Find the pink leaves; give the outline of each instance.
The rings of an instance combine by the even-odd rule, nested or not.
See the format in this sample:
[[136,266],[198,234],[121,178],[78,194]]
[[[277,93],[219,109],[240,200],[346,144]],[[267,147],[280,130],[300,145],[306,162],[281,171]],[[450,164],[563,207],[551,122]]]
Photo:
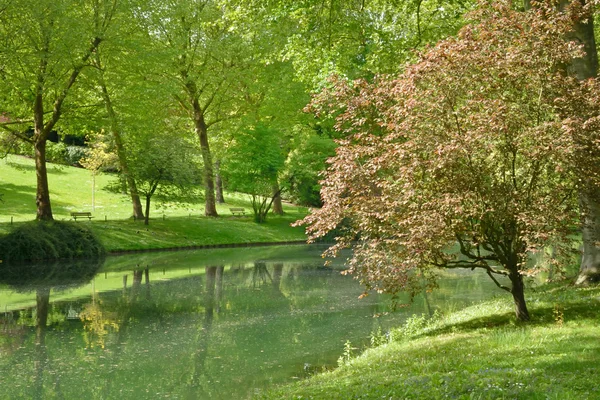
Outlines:
[[[474,22],[463,29],[457,37],[442,41],[422,54],[419,62],[410,66],[399,77],[379,77],[372,83],[361,81],[350,83],[334,77],[330,88],[317,95],[309,107],[318,116],[327,115],[336,119],[336,128],[345,135],[324,177],[322,193],[324,207],[311,213],[303,222],[313,239],[334,231],[339,243],[330,250],[333,255],[342,247],[353,245],[355,251],[348,267],[367,287],[391,292],[414,289],[420,285],[414,271],[425,271],[432,266],[457,265],[459,258],[449,250],[459,238],[479,266],[514,268],[525,274],[527,253],[541,249],[546,243],[565,244],[568,232],[577,222],[574,171],[583,165],[573,158],[584,143],[576,138],[598,137],[589,151],[600,152],[600,88],[595,80],[581,82],[571,78],[560,67],[580,48],[564,40],[573,20],[545,3],[528,13],[513,11],[511,1],[507,1],[486,2],[470,16]],[[596,163],[585,167],[591,176],[600,177]],[[493,257],[480,257],[482,249]]]

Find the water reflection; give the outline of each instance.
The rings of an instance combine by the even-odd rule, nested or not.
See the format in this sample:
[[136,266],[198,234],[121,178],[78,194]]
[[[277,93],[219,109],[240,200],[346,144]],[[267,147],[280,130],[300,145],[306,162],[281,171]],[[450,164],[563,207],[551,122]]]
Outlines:
[[[30,397],[36,399],[46,398],[44,386],[51,387],[57,394],[61,393],[60,379],[55,375],[52,360],[49,356],[46,341],[46,336],[50,306],[50,296],[51,290],[65,290],[83,285],[90,281],[102,265],[103,260],[83,260],[74,262],[37,263],[33,264],[4,264],[0,270],[0,284],[6,285],[15,291],[21,293],[35,292],[35,307],[29,315],[35,311],[35,317],[28,320],[34,323],[27,324],[27,310],[24,317],[25,326],[29,325],[35,332],[30,354],[33,362],[33,371]],[[19,313],[5,313],[3,324],[5,331],[18,331],[16,328],[20,319]],[[32,332],[25,327],[20,331],[25,337],[24,344],[31,340],[26,337]]]
[[[362,288],[349,277],[342,276],[335,270],[322,268],[320,249],[298,247],[275,249],[264,248],[257,252],[239,249],[244,255],[232,254],[221,256],[216,252],[193,252],[172,254],[109,259],[103,271],[84,287],[72,287],[57,294],[47,286],[34,287],[36,294],[26,298],[22,290],[0,290],[0,309],[10,307],[19,310],[6,313],[0,333],[0,398],[102,398],[137,399],[141,398],[244,399],[263,388],[305,376],[308,372],[334,366],[347,339],[355,346],[368,343],[371,332],[398,324],[413,313],[431,312],[444,303],[471,300],[460,297],[472,293],[491,293],[479,288],[484,281],[447,278],[438,292],[425,294],[416,300],[414,307],[395,314],[386,314],[389,309],[386,299],[376,294],[358,301]],[[77,319],[67,319],[67,310],[72,310]],[[387,315],[381,318],[372,318],[378,313]]]

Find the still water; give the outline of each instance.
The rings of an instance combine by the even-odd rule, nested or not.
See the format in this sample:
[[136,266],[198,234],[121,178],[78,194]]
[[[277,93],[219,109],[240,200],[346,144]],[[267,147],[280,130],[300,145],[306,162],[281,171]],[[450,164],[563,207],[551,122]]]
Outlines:
[[[271,386],[304,378],[315,372],[334,367],[348,340],[358,349],[368,345],[372,333],[398,325],[413,314],[431,313],[436,309],[458,308],[477,300],[502,294],[485,276],[471,273],[444,275],[439,290],[418,297],[412,306],[390,313],[389,297],[373,294],[359,301],[362,288],[350,277],[341,275],[342,264],[324,269],[319,246],[278,246],[262,248],[227,249],[129,255],[108,258],[98,270],[80,280],[60,278],[50,271],[49,278],[27,283],[11,280],[0,285],[0,399],[25,399],[245,399]],[[70,266],[56,266],[62,271]]]

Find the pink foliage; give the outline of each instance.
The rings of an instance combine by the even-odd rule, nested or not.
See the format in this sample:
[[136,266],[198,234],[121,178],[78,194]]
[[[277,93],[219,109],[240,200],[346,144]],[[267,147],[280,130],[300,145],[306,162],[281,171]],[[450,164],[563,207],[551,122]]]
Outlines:
[[[481,1],[480,7],[467,17],[471,21],[458,35],[425,50],[416,64],[408,66],[399,77],[381,76],[371,83],[363,81],[349,82],[333,77],[330,88],[315,96],[307,109],[319,116],[329,115],[336,118],[336,129],[345,134],[322,182],[323,207],[313,211],[302,221],[312,241],[334,231],[338,242],[327,251],[331,256],[344,247],[355,248],[348,270],[370,289],[394,293],[401,291],[419,292],[429,281],[431,267],[457,267],[482,268],[501,286],[495,277],[501,274],[518,280],[537,271],[527,261],[528,256],[551,244],[560,250],[570,248],[568,235],[579,222],[576,195],[578,180],[583,172],[590,177],[598,177],[597,154],[600,125],[600,87],[595,79],[581,82],[570,76],[565,66],[583,53],[580,47],[565,39],[570,33],[574,18],[583,18],[584,10],[558,11],[544,1],[526,13],[513,9],[511,1]],[[580,156],[583,147],[595,155],[584,162]]]

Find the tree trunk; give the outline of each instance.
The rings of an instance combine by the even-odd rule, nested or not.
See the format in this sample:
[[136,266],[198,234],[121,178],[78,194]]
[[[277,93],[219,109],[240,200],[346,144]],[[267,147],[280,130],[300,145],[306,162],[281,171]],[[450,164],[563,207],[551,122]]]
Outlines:
[[576,285],[583,285],[598,282],[600,279],[600,249],[598,245],[600,242],[600,222],[598,219],[600,216],[600,204],[598,201],[598,195],[600,195],[600,190],[590,185],[580,190],[579,196],[582,218],[582,235],[583,253],[578,276],[576,280]]
[[212,159],[208,139],[208,128],[199,105],[196,100],[194,103],[194,113],[195,129],[200,141],[202,157],[204,166],[203,165],[204,174],[203,174],[205,189],[205,215],[208,216],[217,217],[215,191],[214,176]]
[[514,300],[515,306],[515,312],[517,320],[522,321],[529,321],[530,318],[525,299],[524,294],[524,287],[523,278],[521,274],[516,269],[510,273],[509,278],[512,284],[511,291]]
[[101,78],[100,82],[102,94],[109,119],[111,132],[114,140],[120,169],[126,180],[129,193],[132,200],[133,214],[134,219],[143,219],[144,215],[135,180],[130,173],[125,151],[122,139],[118,125],[117,117],[113,107],[112,102],[103,78]]
[[220,204],[226,203],[225,202],[223,192],[223,184],[220,172],[220,160],[215,161],[215,173],[216,195],[216,201]]
[[273,185],[272,192],[273,190],[273,214],[279,215],[283,215],[284,213],[282,203],[281,194],[281,190],[277,181],[275,181]]
[[36,132],[36,140],[34,145],[35,151],[35,160],[37,184],[36,195],[37,214],[36,219],[46,221],[52,221],[53,217],[50,200],[48,179],[46,161],[46,139],[41,137]]
[[145,214],[144,223],[145,225],[149,225],[150,204],[151,202],[151,195],[147,195],[146,198],[146,210]]
[[[585,284],[597,281],[600,277],[600,190],[585,178],[579,194],[582,230],[583,252],[577,284]],[[569,69],[579,80],[586,80],[597,76],[598,60],[594,32],[593,17],[584,22],[580,20],[574,25],[574,39],[584,45],[585,57],[573,59]],[[583,158],[588,157],[582,153],[579,157]]]

